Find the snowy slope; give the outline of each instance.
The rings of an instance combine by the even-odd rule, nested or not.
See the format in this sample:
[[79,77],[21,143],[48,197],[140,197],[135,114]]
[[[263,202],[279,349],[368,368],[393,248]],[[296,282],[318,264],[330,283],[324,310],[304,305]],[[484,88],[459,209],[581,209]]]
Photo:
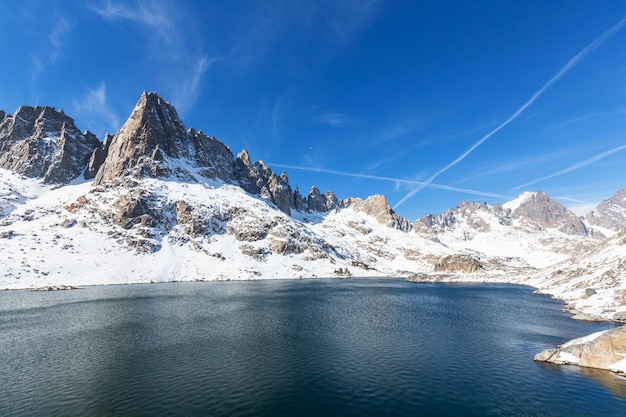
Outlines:
[[[238,187],[218,182],[185,183],[155,179],[144,179],[133,188],[119,187],[94,187],[86,182],[48,190],[38,198],[26,201],[0,222],[0,250],[7,261],[0,266],[0,288],[23,288],[48,285],[81,285],[155,281],[325,277],[343,275],[348,271],[353,276],[400,276],[419,271],[431,271],[433,266],[428,257],[449,254],[449,249],[417,236],[381,225],[371,216],[349,209],[325,215],[297,213],[293,219],[259,198],[248,194]],[[147,202],[144,213],[133,204],[137,201]],[[133,215],[120,216],[130,205],[135,211]]]
[[[331,192],[323,194],[314,186],[306,197],[291,189],[286,172],[278,175],[261,161],[252,162],[244,149],[235,159],[227,145],[192,128],[186,129],[172,105],[153,93],[144,93],[119,133],[94,146],[89,162],[77,162],[76,153],[84,160],[86,146],[76,147],[77,135],[66,134],[65,148],[54,149],[53,156],[70,162],[60,172],[74,172],[80,168],[85,173],[68,184],[55,187],[44,184],[46,176],[33,180],[0,168],[0,288],[29,288],[56,285],[86,285],[170,281],[298,278],[362,276],[408,277],[413,280],[511,282],[531,285],[568,302],[574,311],[608,319],[626,318],[625,306],[626,258],[623,231],[604,243],[600,237],[615,233],[624,219],[626,201],[624,189],[598,207],[587,223],[542,192],[527,192],[503,206],[464,202],[440,215],[428,215],[412,224],[395,213],[383,196],[340,200]],[[35,129],[20,129],[5,123],[0,139],[11,144],[26,135],[36,142],[48,137]],[[50,123],[67,117],[53,109],[31,112],[33,127],[37,117]],[[29,169],[28,160],[19,160],[17,173]],[[588,232],[591,222],[596,233]]]
[[581,318],[590,317],[626,321],[626,229],[625,229],[580,256],[573,256],[566,260],[543,270],[527,282],[536,287],[540,290],[538,291],[557,296],[566,301],[573,312]]
[[[428,216],[415,223],[415,231],[425,237],[429,236],[433,239],[455,250],[476,251],[494,256],[507,257],[519,257],[532,266],[538,268],[546,267],[599,244],[599,240],[580,233],[569,233],[568,224],[577,220],[573,214],[565,212],[564,206],[562,215],[548,221],[540,213],[547,211],[546,205],[550,208],[551,201],[530,203],[537,193],[525,192],[516,199],[501,206],[466,202],[461,202],[456,208],[448,210],[440,216]],[[532,212],[540,214],[532,216],[518,214],[524,207],[528,208],[529,204],[534,204]]]
[[7,170],[0,168],[0,219],[8,215],[17,207],[22,205],[28,200],[36,198],[45,192],[50,186],[43,185],[40,180],[25,177]]

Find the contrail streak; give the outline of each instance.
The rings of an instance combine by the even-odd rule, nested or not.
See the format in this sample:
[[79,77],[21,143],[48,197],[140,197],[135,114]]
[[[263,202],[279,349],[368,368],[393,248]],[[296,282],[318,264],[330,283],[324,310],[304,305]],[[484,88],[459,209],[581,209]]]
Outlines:
[[[425,182],[389,177],[372,175],[357,173],[352,173],[329,169],[310,167],[306,167],[272,163],[267,163],[267,165],[292,170],[297,170],[329,174],[352,177],[364,179],[369,179],[415,185],[423,185]],[[495,198],[508,199],[508,196],[487,192],[480,191],[431,183],[426,185],[431,188],[439,189],[458,192]]]
[[617,147],[610,150],[594,156],[556,172],[551,174],[528,182],[516,187],[512,188],[511,191],[526,187],[533,184],[552,178],[568,173],[586,166],[596,162],[615,153],[619,152],[626,149],[626,144],[621,146]]
[[579,52],[562,67],[560,71],[549,80],[526,102],[512,115],[506,120],[479,140],[453,161],[424,181],[425,182],[412,190],[392,207],[395,209],[426,187],[440,175],[460,162],[478,147],[496,133],[516,119],[520,115],[531,105],[548,89],[557,81],[561,78],[590,53],[609,39],[622,29],[626,23],[626,15],[616,24],[598,37]]

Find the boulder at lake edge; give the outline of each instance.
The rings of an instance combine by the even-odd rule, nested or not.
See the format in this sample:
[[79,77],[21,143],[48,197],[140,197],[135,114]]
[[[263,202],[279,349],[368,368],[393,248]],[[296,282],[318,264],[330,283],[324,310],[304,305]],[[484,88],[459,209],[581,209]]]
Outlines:
[[555,349],[548,349],[536,354],[533,360],[558,364],[571,364],[585,367],[609,370],[621,374],[626,374],[626,326],[622,326],[617,328],[600,332],[574,340],[568,342]]

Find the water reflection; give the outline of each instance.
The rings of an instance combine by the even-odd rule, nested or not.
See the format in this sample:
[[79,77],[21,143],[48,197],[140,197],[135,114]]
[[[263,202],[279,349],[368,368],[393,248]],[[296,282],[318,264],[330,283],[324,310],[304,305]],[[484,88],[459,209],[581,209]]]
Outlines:
[[572,338],[614,326],[607,323],[587,323],[571,320],[559,303],[522,286],[480,285],[413,284],[398,280],[351,280],[194,283],[100,287],[61,293],[3,292],[0,296],[0,353],[0,415],[267,415],[508,415],[616,415],[624,409],[626,383],[606,372],[534,363],[531,358],[539,351]]

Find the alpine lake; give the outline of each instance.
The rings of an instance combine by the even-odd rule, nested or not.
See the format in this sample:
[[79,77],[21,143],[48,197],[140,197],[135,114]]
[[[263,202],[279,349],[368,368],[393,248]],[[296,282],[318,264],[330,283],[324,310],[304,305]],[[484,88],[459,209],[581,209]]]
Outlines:
[[531,287],[493,284],[452,284],[410,283],[400,279],[314,279],[308,280],[201,282],[86,287],[72,292],[0,291],[0,416],[577,416],[626,416],[626,382],[610,372],[533,362],[535,353],[574,338],[616,326],[610,323],[576,321],[562,311],[562,303],[532,292]]

